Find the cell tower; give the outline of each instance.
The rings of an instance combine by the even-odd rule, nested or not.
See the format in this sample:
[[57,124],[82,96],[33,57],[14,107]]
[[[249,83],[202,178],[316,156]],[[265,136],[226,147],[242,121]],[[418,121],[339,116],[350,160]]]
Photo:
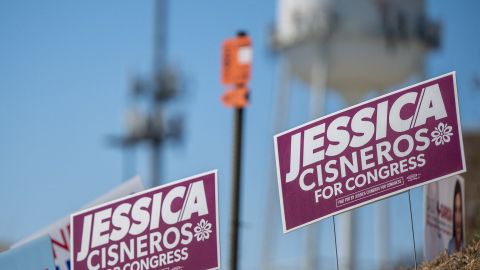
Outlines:
[[[154,0],[154,28],[153,61],[153,77],[146,79],[135,78],[132,83],[131,88],[131,107],[127,114],[126,120],[127,128],[127,133],[122,137],[117,137],[111,138],[112,143],[123,148],[126,152],[131,151],[133,147],[145,142],[150,146],[151,156],[151,186],[156,186],[160,184],[160,180],[161,152],[165,142],[169,140],[178,141],[181,139],[183,118],[180,116],[175,116],[167,119],[165,112],[165,105],[177,96],[180,82],[178,73],[167,64],[167,25],[168,19],[167,4],[167,0]],[[143,111],[139,108],[144,105]]]

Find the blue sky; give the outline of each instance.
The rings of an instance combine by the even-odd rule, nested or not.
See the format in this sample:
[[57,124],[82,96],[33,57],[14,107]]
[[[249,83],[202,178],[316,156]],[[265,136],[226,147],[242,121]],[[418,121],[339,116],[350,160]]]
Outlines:
[[[124,116],[128,106],[129,77],[137,75],[147,77],[151,74],[153,25],[153,1],[21,1],[0,1],[0,173],[0,211],[3,216],[0,223],[0,241],[14,242],[66,215],[120,183],[126,174],[139,173],[148,185],[149,152],[145,147],[137,149],[134,170],[123,172],[121,152],[108,146],[106,136],[124,132]],[[186,119],[183,145],[165,147],[161,176],[166,182],[213,169],[219,169],[222,261],[225,266],[228,261],[228,248],[232,127],[233,112],[221,105],[220,98],[224,88],[220,84],[220,43],[240,29],[246,29],[254,41],[254,62],[251,89],[252,102],[246,113],[242,216],[241,269],[258,269],[261,261],[266,199],[271,179],[273,116],[273,109],[278,72],[278,60],[267,50],[268,28],[274,21],[276,2],[272,0],[222,1],[170,1],[168,59],[180,69],[185,79],[185,94],[180,101],[168,106],[170,111],[183,113]],[[443,42],[439,50],[430,54],[427,60],[427,78],[455,70],[457,74],[463,126],[465,130],[474,131],[480,129],[480,89],[474,84],[473,77],[480,76],[480,34],[478,12],[480,4],[474,0],[458,3],[444,0],[428,2],[429,16],[442,22]],[[392,254],[410,255],[411,241],[407,194],[403,194],[387,200],[391,210]],[[279,218],[268,228],[277,231],[276,244],[272,247],[276,261],[294,265],[303,260],[304,230],[281,236],[280,222]],[[357,231],[362,233],[358,243],[359,261],[370,266],[376,258],[369,248],[375,236],[374,204],[354,211],[360,216]],[[308,120],[308,95],[304,86],[295,84],[289,128]],[[333,263],[334,255],[331,219],[319,223],[321,252],[320,259]],[[417,248],[422,246],[422,189],[412,191]],[[344,106],[335,93],[329,92],[327,111],[332,112]]]

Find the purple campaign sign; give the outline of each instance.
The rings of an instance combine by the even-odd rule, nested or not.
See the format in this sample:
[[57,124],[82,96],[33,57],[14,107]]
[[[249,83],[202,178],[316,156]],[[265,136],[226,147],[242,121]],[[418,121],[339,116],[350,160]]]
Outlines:
[[71,244],[72,270],[97,269],[122,270],[136,270],[159,269],[165,270],[216,269],[220,268],[218,214],[217,171],[212,171],[151,189],[73,214],[71,218]]
[[466,171],[464,157],[455,76],[453,72],[379,97],[318,119],[274,136],[276,156],[277,173],[284,233],[325,218],[446,177]]

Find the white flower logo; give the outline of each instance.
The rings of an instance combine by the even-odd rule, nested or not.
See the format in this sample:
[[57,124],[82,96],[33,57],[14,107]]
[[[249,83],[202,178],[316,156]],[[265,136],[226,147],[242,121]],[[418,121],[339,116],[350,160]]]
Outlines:
[[209,239],[210,233],[212,233],[211,226],[212,228],[212,224],[207,221],[203,219],[197,224],[198,225],[194,228],[195,236],[197,241],[205,241],[203,240]]
[[453,136],[452,130],[452,126],[443,123],[439,123],[437,127],[431,133],[432,139],[431,141],[435,143],[436,146],[442,145],[446,143],[450,142],[450,137]]

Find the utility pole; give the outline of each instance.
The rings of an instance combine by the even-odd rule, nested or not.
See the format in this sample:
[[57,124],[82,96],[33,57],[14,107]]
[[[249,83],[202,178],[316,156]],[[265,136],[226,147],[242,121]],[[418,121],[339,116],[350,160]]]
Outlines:
[[232,183],[231,204],[231,226],[230,255],[230,269],[238,269],[238,258],[239,236],[239,225],[240,205],[241,199],[240,194],[241,184],[240,186],[241,172],[242,147],[243,119],[243,108],[235,108],[234,129],[233,161]]
[[236,270],[238,267],[238,251],[240,235],[239,229],[240,219],[239,220],[241,201],[241,178],[243,119],[244,107],[248,106],[248,89],[247,84],[250,78],[250,74],[252,57],[252,49],[251,40],[245,32],[239,31],[236,37],[226,40],[223,45],[222,52],[222,82],[224,85],[233,86],[233,88],[226,91],[222,97],[224,105],[235,109],[234,116],[234,134],[233,151],[231,199],[230,249],[230,270]]
[[[182,118],[178,116],[168,119],[165,116],[165,104],[172,100],[177,96],[179,83],[178,74],[167,65],[167,24],[168,20],[167,16],[168,12],[167,0],[154,0],[154,33],[153,56],[153,76],[148,79],[142,79],[136,78],[133,82],[131,89],[132,107],[128,113],[127,118],[127,134],[121,137],[112,137],[111,142],[126,149],[144,142],[150,146],[151,156],[151,178],[150,182],[152,187],[160,185],[161,162],[162,149],[166,141],[172,139],[178,141],[181,139],[182,129]],[[139,109],[142,97],[145,102],[147,107],[141,112]]]

